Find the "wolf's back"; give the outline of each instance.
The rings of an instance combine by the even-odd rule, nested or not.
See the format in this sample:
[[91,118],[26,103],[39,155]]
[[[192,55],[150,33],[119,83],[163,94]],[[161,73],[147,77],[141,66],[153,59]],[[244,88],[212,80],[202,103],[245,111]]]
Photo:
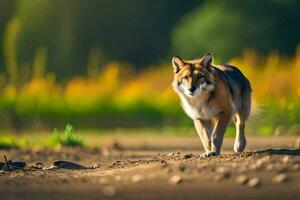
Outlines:
[[233,98],[239,105],[238,107],[239,111],[244,119],[248,119],[249,116],[251,111],[251,96],[252,90],[250,82],[238,68],[230,65],[221,65],[216,67],[221,70],[221,75],[224,76],[230,88]]

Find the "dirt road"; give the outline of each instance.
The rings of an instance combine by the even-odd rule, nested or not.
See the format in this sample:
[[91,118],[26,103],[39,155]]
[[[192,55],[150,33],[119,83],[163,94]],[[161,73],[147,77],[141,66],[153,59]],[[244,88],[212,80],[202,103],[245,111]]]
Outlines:
[[[202,149],[197,138],[171,137],[156,137],[140,138],[133,137],[102,138],[99,142],[100,148],[84,148],[47,150],[43,149],[22,149],[0,150],[0,155],[5,155],[10,159],[26,161],[27,166],[22,170],[4,172],[0,174],[0,197],[5,200],[16,199],[135,199],[218,199],[222,200],[231,199],[261,199],[266,200],[287,199],[300,200],[300,151],[296,137],[287,137],[249,138],[247,151],[241,154],[233,154],[232,149],[233,139],[226,139],[222,156],[210,158],[201,158]],[[49,168],[53,160],[69,160],[87,166],[95,168],[77,170]],[[36,162],[42,162],[45,166],[40,169],[30,167]]]

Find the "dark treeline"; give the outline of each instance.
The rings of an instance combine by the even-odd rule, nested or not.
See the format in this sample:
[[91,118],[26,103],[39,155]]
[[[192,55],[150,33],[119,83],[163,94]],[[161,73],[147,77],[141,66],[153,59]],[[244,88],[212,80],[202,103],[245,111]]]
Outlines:
[[[35,56],[38,48],[45,48],[47,53],[46,70],[56,73],[59,78],[69,77],[76,74],[86,74],[86,68],[91,52],[96,52],[102,63],[111,60],[118,60],[130,63],[139,68],[160,62],[174,54],[190,57],[196,57],[207,51],[211,51],[220,59],[225,60],[231,57],[240,55],[245,48],[252,48],[263,54],[276,50],[285,55],[293,54],[297,45],[300,41],[300,23],[299,19],[300,1],[288,0],[247,0],[243,1],[231,0],[225,1],[171,0],[50,0],[0,0],[0,65],[1,73],[7,73],[7,59],[5,45],[9,41],[15,39],[17,67],[21,68],[26,65],[32,65]],[[15,20],[15,28],[9,31],[12,20]],[[16,38],[9,38],[12,33],[16,34]]]

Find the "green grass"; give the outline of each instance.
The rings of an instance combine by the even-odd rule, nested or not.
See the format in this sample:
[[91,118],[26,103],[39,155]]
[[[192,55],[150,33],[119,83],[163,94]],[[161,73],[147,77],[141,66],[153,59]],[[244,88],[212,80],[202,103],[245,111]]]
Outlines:
[[56,129],[51,134],[49,138],[46,142],[46,146],[52,147],[56,146],[65,147],[80,147],[84,146],[84,143],[82,138],[81,138],[77,135],[73,133],[73,129],[72,125],[69,124],[68,123],[63,131],[60,131]]
[[0,135],[0,149],[18,148],[24,147],[28,145],[28,140],[23,138],[19,138],[14,136],[4,135]]

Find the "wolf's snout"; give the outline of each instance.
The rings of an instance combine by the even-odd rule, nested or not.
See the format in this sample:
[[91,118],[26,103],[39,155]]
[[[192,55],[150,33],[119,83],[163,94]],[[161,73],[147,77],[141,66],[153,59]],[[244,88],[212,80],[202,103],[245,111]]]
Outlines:
[[197,89],[195,88],[197,87],[193,86],[188,90],[192,93]]

